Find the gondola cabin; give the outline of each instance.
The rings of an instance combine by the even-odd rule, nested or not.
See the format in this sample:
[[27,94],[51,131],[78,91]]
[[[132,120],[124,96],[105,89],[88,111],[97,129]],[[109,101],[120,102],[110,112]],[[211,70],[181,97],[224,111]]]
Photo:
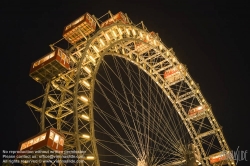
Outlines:
[[127,24],[127,20],[125,15],[121,12],[118,13],[112,17],[102,23],[101,23],[100,27],[102,28],[110,25],[116,22],[121,22],[125,24]]
[[69,43],[74,44],[78,41],[89,35],[95,31],[96,29],[96,23],[92,17],[89,13],[86,13],[80,17],[65,27],[63,32],[63,36]]
[[221,165],[225,165],[227,164],[227,160],[231,159],[230,158],[230,154],[229,152],[225,153],[227,152],[218,152],[220,153],[213,154],[213,155],[209,157],[210,164],[212,165],[216,164]]
[[69,57],[65,54],[63,50],[59,48],[57,48],[52,52],[50,53],[38,60],[33,63],[32,63],[29,75],[35,80],[40,83],[44,83],[50,80],[54,77],[61,73],[66,72],[64,71],[70,70]]
[[145,42],[135,42],[135,48],[138,53],[145,52],[151,49],[151,48],[147,46],[148,45],[144,43],[150,43],[150,44],[154,42],[152,41],[153,42],[149,42],[156,37],[158,36],[154,33],[156,32],[154,32],[153,31],[148,34],[149,35],[144,36],[142,40]]
[[[61,152],[63,151],[65,136],[59,132],[55,129],[53,128],[48,129],[48,130],[38,134],[20,143],[19,146],[18,151],[30,151],[45,150],[49,150]],[[17,156],[24,155],[25,153],[26,152],[17,154]]]
[[188,113],[189,116],[193,116],[204,113],[207,109],[208,109],[210,108],[206,105],[201,105],[199,106],[189,110]]
[[178,65],[172,68],[165,71],[164,74],[164,79],[165,79],[167,83],[171,84],[181,79],[186,72],[185,67],[184,69],[183,65],[179,64],[181,65]]

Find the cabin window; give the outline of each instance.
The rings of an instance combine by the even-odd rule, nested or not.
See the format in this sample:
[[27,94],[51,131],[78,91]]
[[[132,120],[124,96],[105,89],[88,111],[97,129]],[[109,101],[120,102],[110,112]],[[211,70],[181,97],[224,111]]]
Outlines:
[[27,142],[26,142],[21,145],[21,149],[19,150],[22,150],[26,148],[27,146]]
[[56,143],[60,142],[59,141],[59,135],[57,134],[55,134],[54,141]]
[[62,57],[61,55],[61,60],[63,60],[63,64],[64,64],[66,63],[64,62],[69,63],[68,61],[68,57],[62,52],[61,53]]
[[40,137],[36,137],[35,139],[34,137],[34,144],[38,143],[40,140],[39,141]]
[[40,136],[40,141],[44,140],[46,137],[46,133]]
[[43,58],[40,60],[40,64],[42,64],[44,62],[44,58]]
[[61,63],[63,61],[65,65],[65,58],[64,54],[61,54]]
[[49,54],[49,59],[53,57],[54,57],[55,52],[51,52],[53,53]]
[[64,140],[61,136],[59,142],[59,143],[62,147],[64,143]]
[[53,140],[54,138],[55,133],[52,131],[50,131],[50,133],[49,138]]
[[61,56],[61,50],[58,50],[58,54],[60,58]]
[[47,55],[47,56],[43,58],[43,62],[46,62],[50,57],[50,55]]
[[52,53],[37,61],[33,64],[33,68],[34,68],[42,63],[46,62],[48,60],[54,56],[55,52],[52,52]]
[[29,141],[28,142],[27,148],[28,147],[33,145],[33,139]]

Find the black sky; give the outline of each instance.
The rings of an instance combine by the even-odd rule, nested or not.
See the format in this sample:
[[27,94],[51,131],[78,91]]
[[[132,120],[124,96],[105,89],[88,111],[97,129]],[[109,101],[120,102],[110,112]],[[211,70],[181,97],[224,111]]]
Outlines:
[[[142,19],[148,30],[157,32],[164,43],[169,47],[173,47],[177,57],[184,64],[186,64],[189,72],[195,81],[199,83],[202,92],[206,99],[212,106],[213,111],[220,125],[223,126],[223,131],[226,138],[231,149],[236,150],[238,146],[243,150],[249,150],[249,115],[250,110],[249,105],[249,58],[249,8],[248,1],[219,1],[221,2],[203,0],[190,2],[184,1],[172,1],[166,0],[156,1],[86,1],[88,0],[62,1],[56,0],[52,2],[36,1],[32,3],[24,2],[2,1],[0,7],[1,42],[3,62],[2,63],[2,108],[1,118],[2,126],[1,149],[8,150],[16,150],[19,142],[37,133],[39,129],[37,124],[25,102],[38,96],[43,93],[42,87],[28,76],[30,66],[33,61],[50,52],[49,44],[53,43],[62,38],[62,31],[65,25],[69,23],[86,12],[93,14],[97,17],[103,16],[109,9],[114,14],[120,11],[127,13],[131,20],[137,25]],[[249,165],[248,162],[242,162],[238,165]]]

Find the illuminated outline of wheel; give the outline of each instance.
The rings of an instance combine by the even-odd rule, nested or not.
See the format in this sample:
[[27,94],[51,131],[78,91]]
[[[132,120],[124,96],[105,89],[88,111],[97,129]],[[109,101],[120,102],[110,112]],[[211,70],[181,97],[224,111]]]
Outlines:
[[[96,107],[94,100],[94,93],[97,75],[100,67],[104,61],[104,55],[110,55],[125,59],[125,61],[115,60],[118,58],[113,58],[113,62],[130,63],[137,67],[141,73],[146,73],[156,85],[157,85],[172,104],[181,121],[185,126],[191,142],[185,143],[194,143],[197,148],[197,154],[202,158],[200,161],[202,165],[209,165],[209,156],[216,152],[229,152],[229,148],[226,142],[219,125],[214,116],[209,105],[201,93],[198,86],[192,79],[185,66],[180,63],[176,57],[172,49],[167,48],[161,41],[158,35],[148,32],[143,23],[135,25],[130,22],[129,24],[115,23],[100,29],[92,35],[74,45],[67,51],[72,61],[72,69],[66,73],[60,75],[47,84],[43,97],[43,107],[39,108],[33,105],[37,99],[27,102],[28,105],[36,110],[44,110],[45,114],[46,122],[41,121],[40,123],[48,127],[54,126],[66,136],[65,146],[65,150],[87,151],[84,158],[84,164],[89,165],[98,165],[111,162],[101,160],[101,155],[98,151],[100,145],[107,150],[125,162],[120,164],[136,165],[145,161],[150,165],[182,165],[185,156],[181,156],[170,159],[161,157],[161,161],[155,157],[152,161],[148,155],[152,148],[143,146],[133,147],[131,149],[140,149],[136,151],[131,150],[130,152],[141,152],[138,154],[130,154],[134,159],[130,159],[118,154],[115,148],[105,147],[101,139],[95,137],[97,125],[101,126],[98,122],[94,121],[94,112],[99,108],[99,114],[105,115],[101,107]],[[178,74],[176,79],[164,79],[164,71],[175,69]],[[196,108],[201,105],[207,108],[205,111],[196,115],[189,115],[188,112],[191,108]],[[109,137],[119,145],[123,147],[122,143],[116,140],[132,143],[118,135]],[[180,141],[174,148],[178,153],[176,156],[180,155],[183,150],[181,137],[179,136]],[[126,123],[119,121],[120,127],[128,126],[130,122]],[[150,129],[146,137],[149,140],[154,129]],[[230,158],[226,161],[228,165],[236,165]],[[167,149],[171,149],[165,141],[166,144],[158,145]],[[110,115],[106,114],[108,118],[115,118]],[[137,132],[143,130],[133,129]],[[107,130],[106,135],[111,134]],[[138,141],[138,139],[145,140],[136,136]],[[164,156],[171,152],[167,151]],[[117,165],[119,164],[112,161]]]

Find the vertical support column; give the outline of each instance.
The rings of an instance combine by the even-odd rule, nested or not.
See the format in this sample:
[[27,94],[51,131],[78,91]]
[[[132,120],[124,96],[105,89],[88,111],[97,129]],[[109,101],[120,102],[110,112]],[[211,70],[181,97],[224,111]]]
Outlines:
[[99,158],[97,149],[96,142],[94,127],[94,106],[93,102],[94,96],[93,97],[94,93],[94,89],[93,91],[94,87],[95,77],[94,75],[94,79],[92,79],[91,87],[91,91],[90,95],[92,96],[90,96],[91,102],[89,107],[90,123],[90,127],[91,139],[92,137],[91,142],[93,149],[95,164],[96,166],[100,166]]
[[200,161],[199,156],[198,158],[196,147],[195,148],[194,143],[193,145],[192,143],[188,145],[187,153],[186,156],[187,166],[198,166],[198,164],[197,160]]
[[[44,131],[45,129],[45,114],[46,106],[48,98],[49,91],[50,87],[50,83],[49,81],[46,85],[44,98],[43,99],[42,108],[40,116],[40,131]],[[46,166],[46,163],[42,163],[42,166]]]
[[42,105],[42,108],[40,116],[40,131],[44,131],[45,129],[45,111],[48,98],[49,91],[50,87],[50,82],[48,82],[45,89],[45,93]]
[[[85,57],[81,57],[81,59],[79,63],[77,68],[76,75],[75,84],[73,94],[73,113],[74,129],[74,134],[76,147],[76,151],[81,151],[81,147],[79,138],[79,134],[78,117],[78,112],[77,107],[78,97],[77,99],[78,95],[78,88],[80,77],[80,72],[81,66],[84,58]],[[81,166],[85,165],[81,162],[78,164]],[[83,56],[83,54],[81,55]]]
[[96,144],[96,141],[94,127],[94,102],[93,104],[94,96],[94,91],[96,76],[98,70],[103,59],[103,56],[101,56],[96,65],[92,75],[90,90],[90,103],[89,108],[90,124],[90,129],[91,139],[92,137],[91,142],[93,149],[94,156],[95,160],[94,162],[95,166],[100,166],[99,155],[98,157],[98,152]]

